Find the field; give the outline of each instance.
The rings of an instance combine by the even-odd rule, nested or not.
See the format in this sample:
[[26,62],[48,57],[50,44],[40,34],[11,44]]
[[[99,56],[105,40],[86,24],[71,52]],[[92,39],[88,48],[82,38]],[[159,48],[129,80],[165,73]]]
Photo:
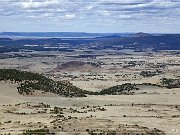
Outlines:
[[74,48],[73,52],[47,52],[43,51],[23,52],[9,52],[1,54],[3,57],[0,61],[0,68],[10,68],[38,73],[57,81],[68,81],[74,85],[84,90],[96,92],[118,85],[129,83],[138,85],[138,90],[132,90],[128,93],[122,93],[114,95],[87,95],[87,97],[64,97],[48,92],[44,93],[40,91],[35,90],[32,95],[20,95],[17,91],[18,84],[10,81],[0,81],[0,134],[10,134],[31,134],[34,132],[41,132],[47,134],[51,133],[60,134],[91,134],[95,133],[114,134],[138,133],[151,134],[170,134],[174,133],[178,134],[180,130],[180,88],[168,88],[162,84],[162,78],[178,79],[180,76],[180,56],[179,51],[160,51],[154,52],[151,49],[137,52],[133,50],[129,49],[118,50],[114,49],[109,49],[95,50],[86,48]]

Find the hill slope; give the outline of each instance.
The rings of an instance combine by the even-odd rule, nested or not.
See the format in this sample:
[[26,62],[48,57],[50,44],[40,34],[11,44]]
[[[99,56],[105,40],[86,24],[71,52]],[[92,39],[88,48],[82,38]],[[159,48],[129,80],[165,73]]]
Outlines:
[[19,93],[22,94],[30,94],[34,91],[32,90],[40,90],[46,92],[51,92],[62,96],[69,97],[86,97],[86,91],[83,91],[83,90],[72,85],[72,84],[60,81],[57,82],[42,75],[37,73],[33,73],[24,71],[20,71],[13,69],[0,69],[0,81],[6,81],[8,80],[12,82],[18,83],[19,85],[17,88]]
[[126,48],[143,49],[149,48],[153,48],[155,50],[176,50],[180,49],[180,34],[168,34],[158,35],[154,35],[143,33],[138,33],[133,35],[132,35],[128,37],[123,37],[110,39],[106,39],[99,41],[96,42],[96,45],[103,46],[108,46],[110,47],[114,45],[123,45],[125,49]]

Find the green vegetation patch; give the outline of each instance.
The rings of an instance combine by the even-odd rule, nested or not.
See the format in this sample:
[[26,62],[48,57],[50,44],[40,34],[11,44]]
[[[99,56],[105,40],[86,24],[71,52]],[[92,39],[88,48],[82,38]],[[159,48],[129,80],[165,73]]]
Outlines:
[[101,95],[106,95],[104,94],[111,95],[125,94],[125,92],[130,92],[132,90],[136,90],[140,89],[136,87],[136,84],[126,83],[125,84],[119,85],[114,86],[106,89],[104,89],[98,93]]
[[30,130],[31,129],[27,130],[22,134],[25,135],[45,135],[50,134],[49,130],[47,129],[38,129]]
[[170,89],[173,88],[180,88],[180,78],[173,79],[171,78],[162,78],[161,80],[161,84],[165,86]]
[[87,91],[84,91],[81,89],[72,85],[72,84],[59,81],[57,81],[57,82],[49,78],[37,73],[33,73],[24,71],[21,71],[13,69],[0,69],[0,81],[6,81],[8,80],[12,81],[16,83],[20,83],[18,87],[17,88],[19,93],[22,94],[30,94],[35,90],[40,90],[46,92],[51,92],[62,96],[69,97],[86,97]]
[[146,77],[152,77],[160,74],[161,73],[163,72],[161,71],[158,70],[154,71],[141,71],[140,74],[141,76]]
[[[0,81],[9,81],[20,84],[17,88],[19,93],[22,94],[28,94],[26,95],[32,94],[35,90],[39,90],[45,92],[49,92],[57,94],[62,96],[69,97],[86,97],[86,95],[111,95],[128,94],[132,94],[134,93],[129,91],[133,90],[137,90],[140,89],[137,87],[141,84],[136,84],[126,83],[121,85],[117,85],[106,89],[104,89],[99,92],[94,92],[83,90],[75,86],[68,82],[59,81],[55,81],[41,74],[28,72],[26,71],[21,71],[14,69],[0,69]],[[146,85],[153,85],[161,87],[174,88],[180,88],[180,79],[175,79],[163,78],[162,77],[161,82],[162,85],[150,84],[143,84]],[[150,76],[152,75],[148,75],[142,71],[145,77],[146,76]]]

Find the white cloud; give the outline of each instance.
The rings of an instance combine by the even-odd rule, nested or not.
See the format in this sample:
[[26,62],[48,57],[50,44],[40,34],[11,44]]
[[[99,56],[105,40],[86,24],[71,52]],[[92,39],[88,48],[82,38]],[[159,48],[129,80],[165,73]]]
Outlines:
[[65,19],[72,19],[76,17],[76,15],[72,13],[69,13],[65,15],[64,18]]
[[26,9],[35,8],[45,8],[48,7],[46,8],[54,6],[60,3],[59,2],[58,0],[53,0],[39,1],[31,0],[28,2],[29,1],[25,2],[21,2],[23,3],[21,4],[23,8],[28,8]]
[[154,22],[158,26],[161,22],[169,24],[180,22],[180,1],[176,0],[160,0],[12,0],[1,0],[0,9],[0,18],[15,18],[18,20],[25,20],[33,23],[35,19],[42,23],[46,22],[57,21],[59,24],[59,20],[63,20],[69,23],[74,24],[78,24],[80,23],[84,25],[91,26],[89,25],[95,26],[105,24],[110,25],[112,24],[108,22],[113,22],[113,26],[118,25],[122,25],[126,24],[130,22],[136,22],[146,26],[150,22]]

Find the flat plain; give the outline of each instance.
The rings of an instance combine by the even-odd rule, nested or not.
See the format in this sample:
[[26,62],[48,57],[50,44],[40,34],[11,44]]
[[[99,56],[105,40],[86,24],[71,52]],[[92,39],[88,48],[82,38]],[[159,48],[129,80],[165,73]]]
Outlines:
[[[117,85],[121,85],[127,83],[137,84],[139,89],[137,90],[132,90],[130,94],[105,95],[87,95],[87,97],[75,97],[71,98],[67,97],[63,97],[49,92],[45,93],[35,90],[32,95],[20,95],[17,90],[17,84],[9,81],[0,81],[0,134],[17,134],[37,132],[61,134],[91,134],[95,133],[124,134],[170,134],[174,133],[178,134],[180,130],[180,88],[175,88],[159,87],[162,83],[162,78],[170,78],[175,79],[180,77],[180,58],[179,51],[161,51],[157,52],[149,51],[135,52],[134,50],[128,49],[121,50],[107,49],[96,51],[85,48],[82,49],[76,48],[73,53],[69,52],[32,52],[4,53],[4,55],[16,56],[17,54],[24,57],[17,57],[0,59],[0,68],[10,68],[42,74],[57,81],[63,80],[68,81],[74,85],[84,90],[98,92],[104,89]],[[142,74],[142,71],[148,71],[148,74]],[[149,83],[152,85],[145,85]]]

